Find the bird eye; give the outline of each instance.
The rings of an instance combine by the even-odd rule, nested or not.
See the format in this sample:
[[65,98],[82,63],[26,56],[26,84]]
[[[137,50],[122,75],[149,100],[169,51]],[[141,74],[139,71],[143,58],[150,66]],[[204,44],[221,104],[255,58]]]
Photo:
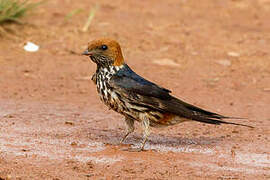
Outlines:
[[101,49],[104,50],[108,49],[107,45],[103,45],[102,44]]

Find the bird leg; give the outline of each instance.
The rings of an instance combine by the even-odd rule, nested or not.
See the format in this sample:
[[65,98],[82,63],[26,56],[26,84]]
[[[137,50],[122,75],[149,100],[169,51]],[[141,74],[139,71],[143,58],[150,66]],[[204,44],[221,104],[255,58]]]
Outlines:
[[143,145],[139,148],[131,148],[123,149],[121,150],[132,152],[140,152],[144,150],[144,147],[148,137],[150,134],[150,123],[148,118],[144,118],[144,120],[142,122],[142,126],[144,130],[144,138],[142,144]]
[[142,137],[144,137],[141,148],[140,149],[142,152],[144,149],[144,147],[149,135],[150,135],[150,123],[149,119],[145,117],[143,121],[142,122],[142,126],[144,130],[144,136]]
[[125,117],[125,121],[127,126],[127,131],[125,135],[121,140],[120,143],[123,143],[130,133],[134,132],[134,128],[135,130],[134,125],[134,119],[127,117]]

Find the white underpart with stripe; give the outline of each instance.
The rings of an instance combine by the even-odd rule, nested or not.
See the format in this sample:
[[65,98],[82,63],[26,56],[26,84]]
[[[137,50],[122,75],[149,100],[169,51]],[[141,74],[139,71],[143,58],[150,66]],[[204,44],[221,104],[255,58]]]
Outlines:
[[110,88],[108,83],[112,76],[125,66],[123,66],[112,66],[107,68],[105,67],[100,68],[99,72],[97,74],[97,90],[99,94],[100,98],[106,105],[115,110],[118,111],[120,110],[119,101],[120,101],[117,94]]

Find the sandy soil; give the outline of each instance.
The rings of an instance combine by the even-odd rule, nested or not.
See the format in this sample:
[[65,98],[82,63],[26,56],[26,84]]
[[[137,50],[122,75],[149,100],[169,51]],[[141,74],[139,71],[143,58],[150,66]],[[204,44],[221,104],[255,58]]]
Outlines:
[[[1,37],[0,50],[0,179],[213,179],[270,179],[270,129],[270,33],[270,0],[227,0],[205,0],[200,3],[196,0],[143,1],[103,0],[99,1],[99,8],[87,33],[81,31],[91,8],[95,6],[96,1],[84,0],[77,1],[65,0],[49,0],[24,20],[31,23],[24,26],[9,25],[13,32]],[[95,72],[95,65],[87,58],[79,55],[86,47],[88,41],[104,36],[113,37],[121,43],[126,61],[137,73],[159,84],[172,90],[174,95],[188,102],[225,115],[249,118],[233,121],[255,126],[255,129],[229,125],[217,126],[191,122],[162,129],[154,129],[146,146],[147,152],[128,152],[121,149],[131,146],[138,146],[141,140],[141,130],[138,124],[135,133],[129,136],[124,145],[118,144],[126,129],[121,116],[107,109],[99,100],[94,86],[89,77]],[[40,45],[40,50],[35,53],[25,52],[22,47],[27,40]],[[79,8],[83,10],[66,21],[65,16],[71,11]]]

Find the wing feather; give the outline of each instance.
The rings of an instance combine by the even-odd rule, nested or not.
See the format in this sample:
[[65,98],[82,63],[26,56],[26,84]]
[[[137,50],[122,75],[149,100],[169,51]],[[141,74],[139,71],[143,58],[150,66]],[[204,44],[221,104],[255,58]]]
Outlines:
[[110,83],[112,87],[117,87],[123,90],[125,90],[131,93],[136,93],[145,96],[150,97],[154,97],[162,99],[167,99],[171,97],[169,94],[171,91],[162,87],[159,86],[145,79],[138,75],[134,72],[126,65],[125,65],[124,69],[119,70],[116,74],[112,76],[109,83]]
[[186,118],[197,121],[212,124],[232,124],[236,125],[247,126],[247,125],[222,121],[222,119],[231,118],[224,116],[208,111],[204,110],[200,108],[187,103],[170,95],[171,91],[155,84],[145,79],[138,75],[134,72],[126,65],[126,67],[117,72],[115,75],[113,75],[109,82],[110,86],[120,93],[124,93],[133,98],[132,103],[141,104],[145,107],[148,107],[161,112],[174,114],[184,118]]

